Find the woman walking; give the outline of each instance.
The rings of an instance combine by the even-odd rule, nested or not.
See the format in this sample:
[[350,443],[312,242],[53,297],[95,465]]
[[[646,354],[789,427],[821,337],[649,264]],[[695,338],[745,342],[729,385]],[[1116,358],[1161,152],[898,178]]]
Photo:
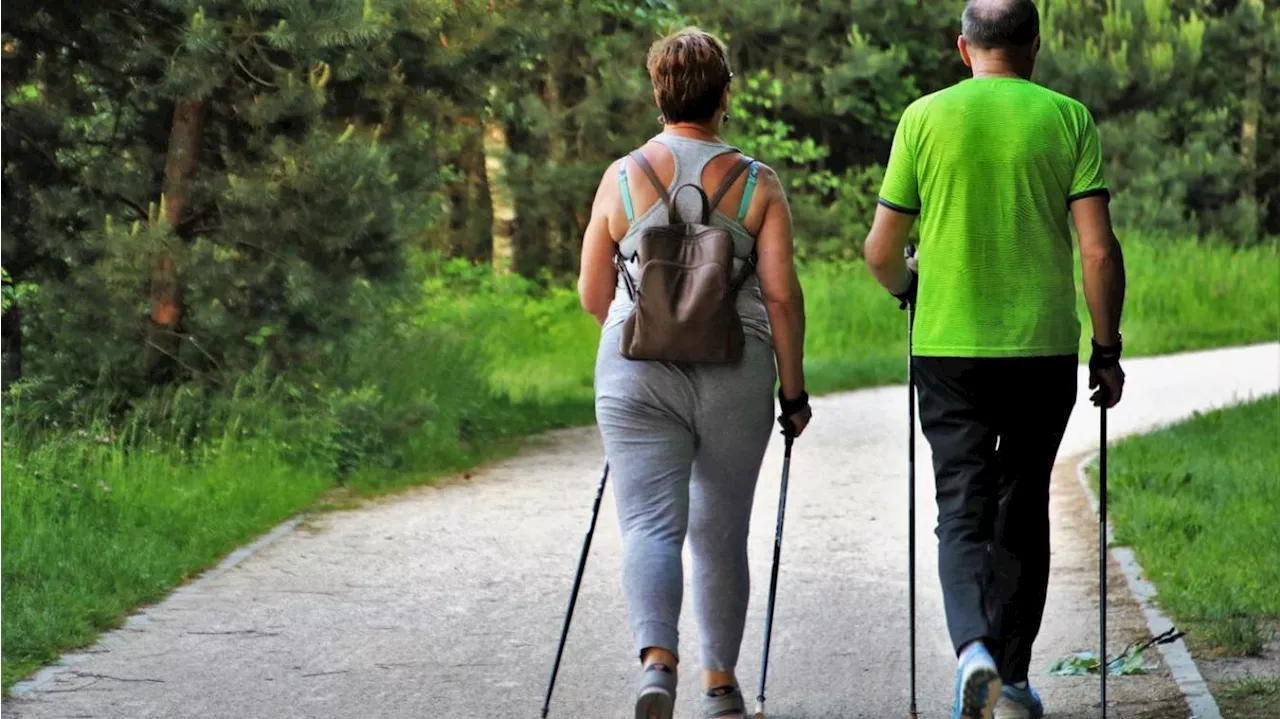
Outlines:
[[[757,479],[773,424],[773,400],[776,381],[783,424],[798,437],[811,417],[802,364],[804,328],[803,298],[793,261],[790,208],[776,173],[758,162],[745,163],[740,152],[720,139],[732,76],[724,44],[711,35],[691,27],[653,44],[647,62],[664,129],[631,156],[613,163],[600,181],[583,244],[579,290],[583,307],[603,325],[596,366],[596,415],[612,471],[624,549],[623,585],[641,673],[636,700],[636,719],[670,719],[675,699],[679,620],[683,589],[682,547],[687,535],[692,555],[693,602],[700,634],[704,717],[744,717],[744,700],[735,675],[749,595],[748,528]],[[756,266],[743,283],[735,301],[746,339],[741,361],[733,364],[681,364],[627,359],[620,352],[620,335],[633,303],[628,287],[639,285],[639,272],[633,259],[641,231],[668,222],[664,197],[688,182],[702,187],[715,200],[709,224],[727,229],[733,237],[735,273]],[[683,218],[698,217],[701,201],[693,191],[669,198]]]

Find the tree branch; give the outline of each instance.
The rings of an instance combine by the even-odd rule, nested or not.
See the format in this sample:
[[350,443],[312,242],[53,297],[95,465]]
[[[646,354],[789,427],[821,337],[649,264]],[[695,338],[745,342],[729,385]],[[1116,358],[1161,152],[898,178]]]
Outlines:
[[144,208],[139,204],[119,193],[114,193],[113,196],[120,201],[135,211],[139,218],[144,220],[148,219],[148,214],[145,208]]
[[241,58],[237,55],[235,58],[235,62],[244,74],[252,80],[266,87],[277,88],[278,85],[258,77],[245,65]]

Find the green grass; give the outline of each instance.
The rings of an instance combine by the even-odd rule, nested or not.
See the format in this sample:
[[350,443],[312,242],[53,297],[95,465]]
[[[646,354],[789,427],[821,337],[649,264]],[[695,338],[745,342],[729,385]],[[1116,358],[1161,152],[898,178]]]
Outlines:
[[[157,439],[104,445],[74,433],[26,440],[6,423],[3,462],[3,688],[61,653],[92,642],[98,634],[281,520],[305,509],[349,505],[349,498],[395,491],[516,450],[520,437],[548,428],[588,423],[594,419],[592,377],[599,331],[567,284],[538,287],[531,282],[458,265],[435,269],[420,307],[388,309],[389,321],[364,329],[355,358],[303,393],[320,397],[300,406],[297,391],[262,390],[257,398],[230,404],[218,422],[207,421],[208,403],[160,404],[159,422],[226,429],[225,440],[198,442],[193,450],[176,450]],[[1280,336],[1280,268],[1274,246],[1235,252],[1223,246],[1126,236],[1130,285],[1125,327],[1127,353],[1137,355],[1272,340]],[[817,394],[905,380],[905,314],[874,282],[862,264],[811,265],[802,269],[808,312],[806,360],[811,390]]]
[[1258,654],[1272,635],[1271,625],[1280,615],[1280,523],[1275,520],[1280,502],[1280,395],[1199,416],[1150,435],[1123,440],[1113,449],[1109,471],[1109,498],[1117,542],[1134,548],[1147,574],[1157,586],[1159,600],[1191,634],[1218,651],[1234,654]]
[[[1274,244],[1239,250],[1222,244],[1127,235],[1123,238],[1128,277],[1124,330],[1127,356],[1136,357],[1280,339],[1280,257]],[[578,307],[576,294],[566,287],[549,290],[537,303],[525,300],[527,283],[514,281],[484,285],[484,291],[460,296],[449,292],[432,304],[431,315],[451,323],[462,323],[482,337],[488,375],[495,387],[518,398],[590,405],[598,328]],[[863,263],[823,263],[800,269],[807,310],[806,373],[811,392],[822,393],[905,381],[906,315],[872,278]],[[1082,321],[1081,354],[1086,359],[1091,335],[1087,311],[1082,295],[1078,306]]]
[[1280,719],[1280,678],[1246,677],[1214,688],[1214,690],[1224,719]]
[[[1121,233],[1128,279],[1123,328],[1127,356],[1155,355],[1249,343],[1280,340],[1280,248],[1276,241],[1239,251],[1220,243],[1152,238]],[[1090,327],[1084,303],[1081,298],[1082,354],[1089,348]]]
[[48,443],[29,452],[3,451],[3,680],[5,688],[42,664],[55,659],[61,650],[91,642],[101,630],[112,627],[138,606],[156,600],[193,573],[208,567],[251,536],[285,519],[317,498],[331,484],[323,475],[288,465],[271,448],[246,444],[228,452],[226,447],[204,447],[186,461],[175,461],[170,452],[142,450],[127,455],[117,447],[102,445],[90,436]]

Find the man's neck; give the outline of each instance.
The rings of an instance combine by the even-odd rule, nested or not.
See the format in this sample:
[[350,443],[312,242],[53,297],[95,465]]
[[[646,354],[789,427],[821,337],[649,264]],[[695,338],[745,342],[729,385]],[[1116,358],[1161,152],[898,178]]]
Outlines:
[[971,71],[975,79],[986,78],[1008,78],[1029,80],[1031,72],[1021,72],[1015,69],[1011,66],[1000,63],[994,63],[982,65],[975,64]]
[[1034,63],[1010,52],[995,51],[976,54],[971,59],[971,67],[974,78],[1010,78],[1030,80],[1034,67]]

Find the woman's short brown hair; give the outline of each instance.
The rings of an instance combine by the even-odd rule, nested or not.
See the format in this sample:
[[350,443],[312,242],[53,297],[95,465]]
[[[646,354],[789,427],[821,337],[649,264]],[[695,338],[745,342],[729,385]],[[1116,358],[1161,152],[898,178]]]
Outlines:
[[719,107],[722,96],[732,77],[727,56],[727,48],[718,38],[695,27],[688,27],[653,43],[648,55],[647,66],[665,122],[701,122],[710,119]]

